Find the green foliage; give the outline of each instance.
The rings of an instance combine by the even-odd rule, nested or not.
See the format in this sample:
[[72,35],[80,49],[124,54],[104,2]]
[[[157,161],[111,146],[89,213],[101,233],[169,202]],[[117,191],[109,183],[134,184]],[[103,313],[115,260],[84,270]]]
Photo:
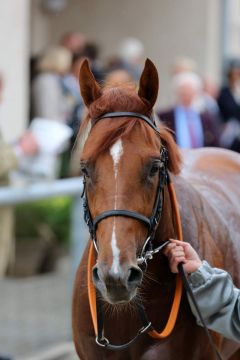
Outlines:
[[16,206],[15,213],[15,219],[16,223],[15,228],[16,237],[20,239],[21,238],[33,238],[39,235],[39,227],[43,224],[47,224],[55,236],[59,243],[66,245],[69,244],[70,236],[70,225],[71,209],[72,199],[67,197],[60,197],[51,199],[44,200],[28,204],[23,204]]

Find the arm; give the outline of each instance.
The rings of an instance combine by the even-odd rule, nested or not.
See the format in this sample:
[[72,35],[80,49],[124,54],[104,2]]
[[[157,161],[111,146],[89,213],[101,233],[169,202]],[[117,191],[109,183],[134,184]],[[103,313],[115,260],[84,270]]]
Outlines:
[[2,179],[6,177],[10,171],[16,168],[17,166],[17,158],[12,146],[0,140],[0,178]]
[[[233,340],[240,341],[240,290],[234,287],[231,277],[227,272],[216,268],[212,268],[207,262],[203,261],[203,262],[199,269],[191,274],[189,277],[189,281],[195,297],[207,326],[210,329],[222,333],[224,336]],[[197,318],[195,311],[190,301],[190,305],[193,313]],[[197,319],[198,324],[200,324],[198,317]]]
[[[169,259],[170,267],[173,272],[177,272],[177,265],[181,262],[183,262],[185,271],[189,274],[189,281],[203,317],[209,329],[219,332],[226,337],[236,341],[240,341],[240,290],[235,287],[229,274],[223,270],[213,268],[205,261],[201,262],[200,258],[190,244],[186,243],[182,243],[174,240],[168,247],[165,252]],[[196,317],[199,325],[200,323],[190,300],[190,305],[193,313]]]
[[19,159],[22,155],[29,156],[35,155],[38,151],[38,145],[34,135],[29,132],[25,132],[19,140],[17,144],[14,145],[6,143],[0,137],[0,178],[6,178],[9,172],[17,168],[18,166]]

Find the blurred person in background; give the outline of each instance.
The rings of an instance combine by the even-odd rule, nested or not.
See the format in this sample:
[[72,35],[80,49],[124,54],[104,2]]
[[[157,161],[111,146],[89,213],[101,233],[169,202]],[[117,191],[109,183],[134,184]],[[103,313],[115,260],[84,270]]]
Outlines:
[[123,85],[127,85],[131,84],[132,87],[134,83],[134,81],[131,75],[128,71],[122,69],[118,69],[111,72],[106,76],[105,81],[106,86],[117,87]]
[[206,111],[200,112],[197,110],[195,105],[196,101],[201,94],[202,85],[201,80],[195,73],[189,72],[184,72],[174,76],[174,90],[176,99],[173,107],[166,111],[159,111],[158,115],[163,122],[174,132],[175,139],[178,145],[182,148],[197,148],[205,146],[218,146],[218,123],[216,117]]
[[79,81],[79,72],[81,64],[84,58],[83,53],[84,52],[80,52],[73,55],[71,68],[69,73],[63,77],[63,84],[65,96],[70,100],[68,101],[72,104],[71,106],[72,110],[69,115],[67,122],[68,126],[70,126],[73,131],[73,133],[71,141],[70,148],[72,148],[79,130],[81,122],[85,114],[85,106],[82,99],[80,92]]
[[[137,87],[128,71],[122,69],[118,69],[111,72],[106,76],[105,81],[104,83],[106,87],[112,87],[125,86],[128,87],[133,88]],[[80,139],[77,138],[78,132],[79,132],[80,122],[78,117],[76,117],[75,124],[73,128],[75,132],[72,144],[73,149],[71,153],[70,172],[72,176],[79,176],[79,153],[81,152],[81,148],[82,144],[80,143]],[[86,112],[85,112],[81,114],[86,114]],[[79,70],[78,68],[78,72],[79,74]]]
[[[7,186],[9,183],[9,173],[18,167],[19,159],[23,156],[32,156],[38,152],[38,145],[34,136],[29,132],[24,133],[16,144],[10,144],[5,142],[2,136],[0,127],[0,187]],[[14,261],[15,248],[14,235],[14,219],[12,207],[5,206],[0,208],[0,277],[4,276],[9,269],[10,271]],[[0,108],[1,106],[3,91],[3,79],[0,73]],[[0,125],[5,120],[0,117]]]
[[[201,91],[195,99],[193,106],[195,107],[198,112],[202,113],[207,112],[211,114],[219,120],[219,110],[218,105],[216,100],[218,93],[218,88],[214,81],[209,77],[202,77],[202,86]],[[197,64],[195,60],[189,57],[185,56],[180,56],[176,58],[174,63],[172,67],[172,74],[173,82],[175,76],[180,74],[187,73],[194,73],[199,76],[198,73],[198,68]]]
[[60,45],[64,47],[71,52],[72,55],[82,52],[86,44],[86,36],[83,34],[79,32],[67,32],[69,33],[65,33],[60,40]]
[[194,59],[191,58],[186,56],[178,56],[175,60],[172,66],[171,73],[173,77],[176,75],[187,72],[190,72],[197,73],[197,64]]
[[218,94],[218,88],[214,81],[208,77],[203,77],[202,80],[202,87],[201,91],[199,95],[196,99],[194,103],[194,105],[196,109],[199,113],[208,113],[217,119],[220,127],[220,115],[219,108],[217,103],[216,98]]
[[124,70],[124,67],[122,61],[118,55],[115,55],[108,57],[105,63],[106,67],[105,65],[106,70],[106,74],[113,72],[111,71],[120,70]]
[[203,95],[205,106],[205,110],[216,115],[220,120],[220,113],[217,101],[218,94],[219,92],[219,88],[215,81],[209,76],[205,76],[202,80],[203,84]]
[[240,152],[240,59],[235,59],[230,62],[228,67],[227,74],[227,85],[222,87],[219,94],[217,101],[220,109],[220,113],[224,124],[224,129],[220,139],[221,145],[225,147],[235,151]]
[[203,78],[203,88],[204,92],[210,96],[212,98],[216,100],[217,100],[219,92],[219,87],[217,83],[215,82],[211,76],[206,76],[204,77]]
[[138,81],[140,77],[142,69],[144,52],[144,46],[142,42],[138,39],[133,37],[128,37],[121,42],[118,49],[118,55],[120,60],[121,66],[121,68],[129,72],[134,80]]
[[72,59],[72,63],[71,67],[70,72],[63,77],[63,82],[64,91],[65,95],[71,104],[71,111],[68,118],[67,123],[73,130],[73,136],[71,142],[72,146],[75,141],[80,125],[85,113],[85,107],[80,93],[79,82],[79,72],[82,61],[85,58],[87,58],[92,71],[96,80],[100,83],[104,80],[104,73],[98,61],[99,51],[98,45],[94,43],[87,42],[84,48],[79,52],[74,54]]
[[45,118],[50,120],[54,120],[65,123],[71,111],[71,104],[69,104],[65,95],[62,80],[63,76],[70,71],[72,60],[72,56],[69,50],[63,47],[57,46],[58,47],[53,47],[45,51],[38,59],[37,64],[38,75],[34,79],[32,83],[32,97],[33,117]]
[[105,72],[99,60],[100,50],[100,49],[97,43],[93,42],[86,42],[85,46],[83,50],[83,57],[84,57],[88,59],[91,70],[92,71],[95,78],[99,83],[103,82],[103,81],[105,77]]
[[[84,34],[77,32],[66,32],[61,38],[59,42],[60,47],[62,47],[68,50],[71,54],[73,56],[82,52],[85,46],[86,42],[86,38]],[[42,73],[41,66],[39,67],[40,58],[44,55],[40,54],[40,55],[36,55],[31,57],[30,62],[30,79],[31,87],[32,89],[32,84],[34,80],[41,71]],[[30,95],[30,101],[31,105],[30,112],[30,122],[35,115],[32,102],[33,99],[32,99]]]
[[73,99],[73,110],[70,114],[67,124],[71,127],[73,131],[73,135],[71,143],[71,148],[74,143],[82,120],[85,115],[85,107],[82,98],[80,94],[79,81],[79,72],[82,60],[86,58],[88,59],[91,70],[93,73],[96,80],[101,84],[105,77],[105,72],[99,61],[99,47],[97,43],[91,42],[86,42],[85,45],[81,51],[73,55],[72,64],[71,68],[70,73],[63,77],[63,82],[65,90],[66,95]]

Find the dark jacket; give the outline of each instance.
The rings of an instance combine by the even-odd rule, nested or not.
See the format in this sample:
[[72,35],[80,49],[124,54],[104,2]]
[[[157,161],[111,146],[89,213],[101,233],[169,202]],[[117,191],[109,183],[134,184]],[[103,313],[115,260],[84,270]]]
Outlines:
[[240,104],[238,104],[235,100],[233,95],[231,91],[228,87],[223,87],[220,92],[217,100],[219,107],[221,116],[224,122],[226,122],[230,119],[236,119],[240,122]]
[[[220,113],[222,120],[226,123],[229,121],[234,119],[240,123],[240,104],[236,102],[236,101],[229,87],[226,87],[222,88],[217,99],[220,111]],[[239,133],[237,133],[232,143],[228,148],[232,150],[240,153],[240,137]]]
[[[204,146],[218,146],[219,136],[219,131],[218,122],[214,115],[205,112],[201,114],[200,115],[200,116],[202,123],[204,138]],[[161,121],[169,128],[173,131],[173,134],[176,141],[175,132],[175,117],[174,108],[172,108],[167,111],[163,112],[159,112],[158,115]]]

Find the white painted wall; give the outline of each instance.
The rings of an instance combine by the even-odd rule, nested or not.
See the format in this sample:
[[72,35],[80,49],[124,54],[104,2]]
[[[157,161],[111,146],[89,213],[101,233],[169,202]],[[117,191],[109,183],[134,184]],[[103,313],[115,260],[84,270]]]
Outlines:
[[36,55],[40,53],[45,47],[51,44],[52,40],[51,41],[51,36],[50,25],[52,20],[52,16],[41,10],[42,9],[40,5],[41,1],[42,0],[31,0],[31,32],[30,39],[31,53],[32,55]]
[[1,51],[0,62],[0,72],[3,73],[5,86],[3,101],[1,105],[0,128],[6,140],[12,141],[22,133],[28,120],[28,72],[29,50],[29,26],[30,4],[30,0],[0,0],[0,47]]
[[227,25],[228,27],[228,38],[232,41],[228,41],[227,44],[226,55],[229,57],[240,57],[240,4],[239,0],[228,0],[227,6],[228,6],[229,17]]
[[206,10],[206,32],[205,34],[206,38],[204,46],[204,52],[205,56],[204,61],[203,75],[207,76],[207,77],[211,78],[221,85],[222,70],[221,68],[222,64],[221,53],[223,44],[221,44],[222,39],[221,38],[222,32],[221,25],[222,27],[221,21],[222,11],[219,0],[209,0]]

